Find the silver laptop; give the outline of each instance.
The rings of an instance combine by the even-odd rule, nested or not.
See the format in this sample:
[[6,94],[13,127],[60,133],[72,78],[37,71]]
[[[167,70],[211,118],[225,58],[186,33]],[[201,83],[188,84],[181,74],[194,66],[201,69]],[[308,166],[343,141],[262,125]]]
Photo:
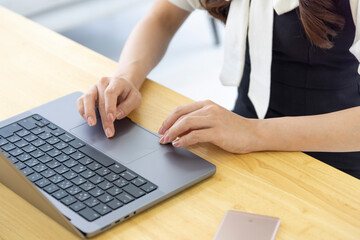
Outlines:
[[182,148],[175,148],[170,145],[162,145],[158,143],[159,136],[141,127],[127,118],[115,122],[115,136],[107,140],[100,124],[90,128],[77,112],[76,101],[82,93],[76,92],[36,108],[0,122],[0,181],[29,202],[79,237],[92,237],[118,224],[163,200],[209,177],[215,173],[216,169],[214,165]]

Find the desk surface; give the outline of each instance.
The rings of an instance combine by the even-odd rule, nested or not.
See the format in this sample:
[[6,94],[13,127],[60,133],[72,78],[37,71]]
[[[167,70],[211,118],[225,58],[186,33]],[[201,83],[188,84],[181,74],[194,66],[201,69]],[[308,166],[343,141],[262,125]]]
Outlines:
[[[211,144],[199,144],[188,149],[218,166],[217,173],[211,178],[177,195],[100,235],[95,239],[212,239],[226,211],[231,209],[279,217],[282,222],[276,239],[360,239],[360,181],[302,153],[270,152],[236,155],[225,152]],[[90,50],[5,9],[0,7],[0,97],[0,121],[74,91],[85,91],[101,76],[111,76],[115,69],[116,63]],[[0,239],[76,239],[73,235],[4,186],[0,183]],[[139,124],[153,131],[157,130],[163,120],[175,106],[192,101],[160,85],[148,80],[141,89],[143,96],[143,103],[130,117]]]

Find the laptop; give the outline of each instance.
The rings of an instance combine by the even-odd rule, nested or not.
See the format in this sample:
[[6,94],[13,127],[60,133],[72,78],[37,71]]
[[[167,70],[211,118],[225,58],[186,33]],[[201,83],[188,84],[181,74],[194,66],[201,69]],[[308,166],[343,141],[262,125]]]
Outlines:
[[76,92],[0,122],[0,181],[19,195],[70,231],[81,238],[92,237],[138,214],[148,208],[209,177],[215,173],[216,169],[214,165],[183,148],[174,148],[171,144],[163,145],[158,143],[159,136],[138,125],[127,118],[115,122],[115,136],[107,140],[99,120],[95,127],[90,127],[77,112],[76,101],[83,93]]

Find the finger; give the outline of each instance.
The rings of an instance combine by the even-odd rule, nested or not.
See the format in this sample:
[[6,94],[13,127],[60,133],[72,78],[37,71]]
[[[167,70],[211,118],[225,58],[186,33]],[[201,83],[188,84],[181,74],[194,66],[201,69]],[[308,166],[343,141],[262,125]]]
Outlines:
[[136,108],[141,104],[141,97],[140,93],[133,90],[134,91],[130,91],[129,95],[122,101],[120,103],[117,108],[116,112],[116,118],[119,120],[123,118]]
[[125,90],[121,83],[121,82],[114,80],[113,79],[107,87],[104,94],[105,106],[105,110],[107,117],[108,121],[114,122],[116,115],[116,108],[118,100],[120,94],[123,94],[124,89]]
[[83,96],[81,96],[81,97],[77,99],[77,106],[79,114],[83,117],[86,122],[86,119],[84,113],[84,107]]
[[175,124],[170,128],[169,129],[163,139],[163,144],[166,144],[173,141],[178,137],[182,135],[186,132],[191,130],[200,129],[210,128],[213,124],[212,125],[213,122],[211,118],[200,116],[187,116]]
[[189,134],[185,135],[173,142],[173,146],[176,147],[186,147],[197,143],[206,142],[213,142],[214,136],[212,128],[208,129],[203,129],[191,131]]
[[105,103],[104,92],[107,87],[109,83],[109,78],[101,78],[97,85],[99,97],[98,102],[99,102],[99,106],[98,106],[103,128],[106,135],[109,138],[113,136],[115,132],[114,131],[114,125],[112,121],[108,121],[107,116],[105,109]]
[[175,123],[177,119],[183,115],[190,113],[197,110],[201,108],[205,105],[205,102],[203,101],[199,101],[201,102],[196,102],[179,106],[174,109],[170,114],[164,121],[158,132],[159,134],[163,134],[164,133]]
[[96,85],[94,85],[84,96],[83,100],[84,102],[84,114],[85,118],[89,125],[89,126],[93,126],[96,125],[97,119],[96,120],[95,107],[96,103],[98,99],[98,90]]

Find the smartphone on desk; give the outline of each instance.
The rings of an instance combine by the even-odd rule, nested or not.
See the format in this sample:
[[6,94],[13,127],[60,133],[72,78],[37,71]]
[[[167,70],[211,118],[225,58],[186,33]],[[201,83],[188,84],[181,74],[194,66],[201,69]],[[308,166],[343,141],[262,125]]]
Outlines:
[[275,217],[265,216],[261,215],[229,210],[225,215],[213,240],[274,240],[280,224],[280,219]]

